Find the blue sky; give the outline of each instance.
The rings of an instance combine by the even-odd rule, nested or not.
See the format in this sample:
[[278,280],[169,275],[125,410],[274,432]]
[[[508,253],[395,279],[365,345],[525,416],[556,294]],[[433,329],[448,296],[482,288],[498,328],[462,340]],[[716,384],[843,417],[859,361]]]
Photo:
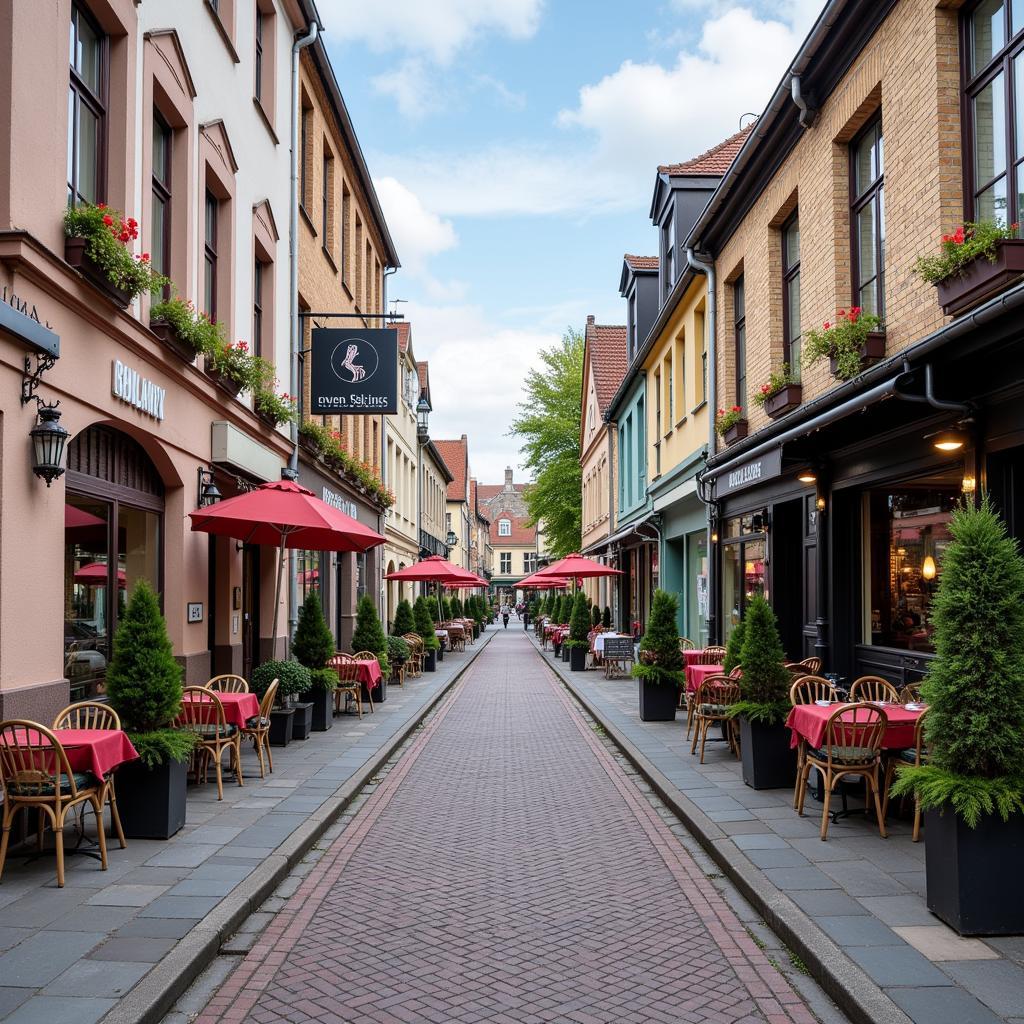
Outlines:
[[567,326],[582,327],[589,312],[605,323],[622,323],[625,307],[617,292],[623,252],[654,254],[656,236],[647,216],[657,163],[688,159],[736,131],[743,113],[761,111],[820,8],[820,0],[704,0],[374,0],[318,0],[329,50],[404,266],[389,282],[389,297],[408,300],[400,308],[412,323],[415,354],[431,363],[434,437],[469,435],[472,472],[483,482],[499,482],[505,464],[518,465],[518,443],[507,435],[524,376],[539,348],[555,343]]

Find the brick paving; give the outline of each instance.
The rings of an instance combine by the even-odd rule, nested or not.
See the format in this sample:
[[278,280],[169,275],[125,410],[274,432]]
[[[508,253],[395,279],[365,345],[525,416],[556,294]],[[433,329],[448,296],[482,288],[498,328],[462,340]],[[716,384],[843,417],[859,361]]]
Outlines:
[[388,1024],[392,1022],[455,1022],[617,1024],[680,1022],[811,1024],[816,1018],[752,938],[702,869],[607,751],[518,630],[496,636],[345,831],[341,833],[198,1017],[203,1024],[222,1021]]

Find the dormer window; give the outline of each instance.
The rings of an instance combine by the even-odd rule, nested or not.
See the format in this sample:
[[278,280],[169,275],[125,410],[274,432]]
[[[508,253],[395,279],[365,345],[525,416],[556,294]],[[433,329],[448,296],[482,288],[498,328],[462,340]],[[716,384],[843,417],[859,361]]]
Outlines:
[[629,359],[632,360],[635,356],[639,348],[638,339],[638,314],[637,291],[635,284],[629,298],[628,328],[629,338]]
[[504,518],[499,520],[498,525],[498,533],[499,537],[511,537],[511,524],[510,520]]
[[675,250],[675,229],[674,206],[668,208],[666,220],[662,229],[663,237],[663,247],[662,264],[664,275],[664,295],[668,295],[675,281],[675,264],[674,260]]

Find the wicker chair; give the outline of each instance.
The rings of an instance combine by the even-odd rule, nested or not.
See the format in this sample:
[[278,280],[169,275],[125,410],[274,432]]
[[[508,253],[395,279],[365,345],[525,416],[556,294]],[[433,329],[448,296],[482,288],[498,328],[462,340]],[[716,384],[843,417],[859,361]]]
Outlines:
[[[358,661],[378,661],[378,655],[368,650],[364,650],[353,654],[353,660]],[[366,686],[365,688],[371,713],[374,713],[374,706],[371,686]]]
[[724,726],[729,747],[735,755],[739,756],[737,729],[737,722],[729,713],[730,706],[740,701],[740,686],[736,680],[726,675],[713,675],[702,681],[692,699],[694,731],[690,754],[696,753],[698,739],[700,743],[700,763],[704,765],[704,750],[708,730],[714,724],[719,723]]
[[[887,760],[885,773],[884,792],[882,809],[883,819],[887,816],[889,793],[896,767],[901,763],[917,767],[928,762],[928,752],[924,742],[924,731],[923,726],[928,713],[927,708],[920,716],[915,724],[914,747],[900,750]],[[912,839],[914,843],[919,842],[922,814],[919,800],[915,796],[915,810]]]
[[[72,729],[95,730],[121,730],[122,726],[117,712],[107,703],[86,701],[68,706],[57,715],[52,726],[54,730]],[[120,846],[123,850],[127,845],[117,807],[113,771],[103,781],[103,787],[101,797],[104,804],[110,807],[111,823],[119,841]]]
[[798,663],[799,667],[805,672],[810,675],[815,676],[819,675],[822,667],[822,660],[818,657],[809,657]]
[[697,645],[691,640],[684,637],[679,637],[679,647],[680,651],[695,650]]
[[823,777],[824,794],[820,838],[826,841],[830,812],[830,797],[837,784],[849,774],[865,778],[866,797],[873,797],[880,835],[883,839],[887,837],[880,798],[880,781],[879,776],[882,744],[887,726],[887,716],[878,706],[867,703],[842,706],[832,713],[827,721],[823,746],[817,749],[808,747],[798,781],[797,811],[802,816],[810,768],[815,767]]
[[173,724],[174,728],[191,732],[196,736],[197,744],[193,753],[193,759],[196,782],[206,781],[209,761],[213,760],[217,782],[218,800],[223,800],[223,784],[222,755],[227,750],[229,754],[229,767],[233,767],[239,787],[244,785],[241,764],[241,733],[237,727],[226,722],[224,707],[216,693],[204,687],[190,686],[183,689],[181,709]]
[[862,702],[882,702],[895,703],[899,702],[899,693],[896,687],[890,682],[878,676],[863,676],[854,681],[850,688],[849,699],[851,703]]
[[913,703],[920,702],[921,698],[921,683],[911,683],[904,686],[900,692],[899,697],[900,702],[905,703]]
[[337,653],[328,660],[326,667],[334,669],[337,673],[339,681],[334,693],[335,703],[335,712],[347,711],[349,701],[353,701],[356,705],[359,718],[362,718],[361,684],[358,678],[358,668],[353,657],[343,653]]
[[[103,813],[104,784],[89,773],[72,772],[65,750],[51,730],[37,723],[25,720],[0,721],[0,783],[3,793],[2,837],[0,841],[0,877],[4,867],[12,822],[19,809],[34,810],[47,817],[54,833],[56,858],[57,885],[62,888],[65,883],[63,833],[67,813],[74,808],[89,802],[95,813],[102,870],[107,870],[107,855]],[[40,844],[42,840],[42,823],[40,823]]]
[[235,693],[249,693],[249,685],[245,679],[239,675],[229,674],[223,674],[214,677],[205,684],[205,687],[216,692]]
[[410,648],[409,671],[415,677],[421,676],[423,671],[424,651],[424,646],[422,638],[416,633],[411,632],[404,635],[403,639],[409,644]]
[[241,731],[242,737],[251,739],[260,764],[260,779],[264,778],[266,769],[273,773],[273,766],[271,749],[269,739],[269,733],[271,722],[270,715],[276,696],[280,680],[274,678],[261,700],[258,716],[248,719]]
[[719,646],[709,646],[702,650],[696,661],[697,664],[706,665],[719,665],[723,663],[726,655],[726,648]]
[[[811,704],[819,700],[836,701],[838,696],[832,683],[822,677],[810,675],[801,675],[792,682],[789,695],[792,706]],[[794,786],[793,805],[796,809],[798,802],[800,785],[799,780],[806,755],[807,743],[803,737],[798,737],[797,758],[797,780]]]

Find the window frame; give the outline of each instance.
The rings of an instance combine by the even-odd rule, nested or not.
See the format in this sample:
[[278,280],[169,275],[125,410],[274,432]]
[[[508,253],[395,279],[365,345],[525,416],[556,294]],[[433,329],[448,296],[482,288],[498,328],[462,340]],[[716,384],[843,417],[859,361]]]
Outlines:
[[511,537],[511,521],[505,518],[498,519],[498,537]]
[[503,575],[511,575],[512,569],[512,552],[499,552],[499,572]]
[[733,293],[734,349],[734,358],[736,393],[736,403],[744,413],[747,408],[746,386],[747,378],[746,351],[745,292],[744,274],[741,273],[732,283]]
[[76,15],[85,20],[99,40],[99,83],[101,95],[97,96],[81,77],[69,54],[69,111],[68,140],[71,148],[68,154],[68,169],[73,180],[67,182],[69,205],[77,205],[79,201],[91,202],[79,193],[79,104],[84,101],[97,119],[96,194],[92,202],[98,203],[106,200],[107,184],[108,117],[110,60],[109,37],[84,3],[73,0],[69,30],[78,40],[78,31],[75,21]]
[[[867,312],[874,312],[883,324],[885,317],[885,292],[884,221],[884,128],[881,108],[857,133],[849,144],[848,153],[850,236],[851,306],[861,306]],[[859,237],[857,228],[859,214],[870,205],[874,205],[875,227],[875,249],[876,271],[874,278],[877,308],[872,311],[863,306],[859,295],[866,285],[861,278]],[[856,151],[867,136],[877,130],[882,155],[880,171],[861,193],[856,192]]]
[[[792,351],[793,341],[802,342],[800,310],[796,309],[796,326],[798,330],[795,340],[793,336],[793,314],[790,292],[792,283],[796,280],[798,290],[801,271],[801,256],[799,226],[799,208],[798,206],[783,224],[780,230],[782,281],[783,333],[783,362],[789,366],[791,377],[799,383],[801,359],[793,360]],[[795,226],[797,236],[797,257],[794,264],[789,265],[787,240],[790,232]],[[798,345],[798,357],[802,352],[802,345]]]
[[264,275],[268,265],[256,254],[254,258],[253,301],[253,354],[258,357],[263,357],[263,342],[264,338],[263,321],[264,306],[263,301]]
[[669,295],[675,282],[675,256],[676,242],[675,219],[675,207],[673,202],[668,208],[667,215],[662,226],[663,295],[665,298]]
[[[221,201],[208,186],[204,192],[204,271],[203,292],[204,306],[210,306],[205,311],[212,322],[217,323],[218,259],[217,245],[218,227]],[[213,215],[211,220],[211,203],[213,208]]]
[[[155,155],[155,142],[158,130],[165,142],[163,177],[158,176],[156,161],[152,159],[151,178],[151,237],[156,223],[155,208],[157,200],[161,203],[162,249],[160,253],[161,266],[155,268],[169,279],[171,275],[172,236],[173,222],[172,211],[173,189],[173,160],[174,130],[158,110],[154,107],[152,119],[153,136],[151,143]],[[170,281],[161,291],[164,299],[170,298]]]
[[258,103],[262,104],[263,85],[262,81],[263,65],[263,35],[265,15],[258,2],[255,5],[254,52],[254,96]]

